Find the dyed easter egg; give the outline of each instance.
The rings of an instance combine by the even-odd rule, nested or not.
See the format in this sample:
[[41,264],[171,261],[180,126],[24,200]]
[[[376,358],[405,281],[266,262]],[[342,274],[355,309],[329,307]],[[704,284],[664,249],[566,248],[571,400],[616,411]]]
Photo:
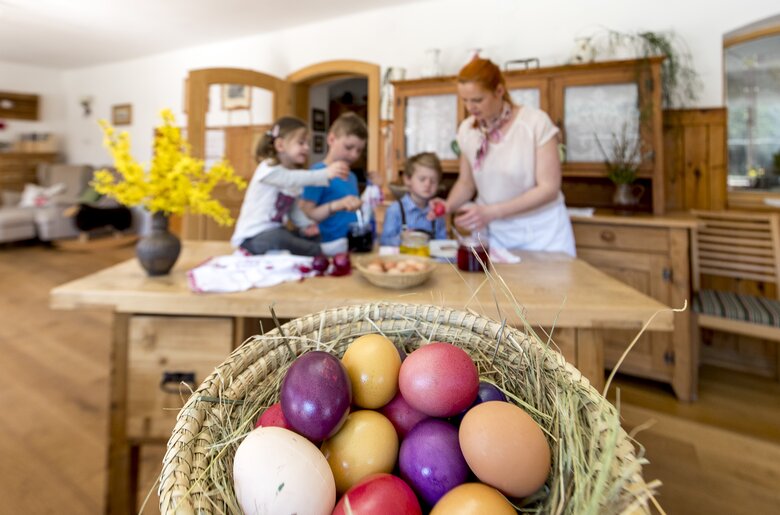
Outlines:
[[449,343],[435,342],[416,349],[401,364],[399,379],[399,387],[405,400],[415,409],[433,417],[448,417],[459,414],[471,406],[477,396],[479,385],[478,371],[472,359],[464,350]]
[[352,397],[350,380],[340,360],[327,352],[313,351],[298,357],[288,370],[281,386],[280,402],[285,419],[297,432],[314,441],[321,441],[337,432],[346,419],[350,409]]
[[349,489],[341,498],[335,508],[332,515],[421,515],[422,511],[418,500],[412,489],[400,478],[390,474],[381,473],[368,476]]
[[456,487],[443,496],[433,508],[430,515],[517,515],[516,511],[508,500],[496,489],[480,483],[467,483]]
[[370,334],[359,337],[351,343],[342,358],[342,363],[346,369],[351,381],[353,396],[353,402],[356,406],[369,409],[377,409],[388,403],[395,395],[397,391],[399,369],[401,365],[401,360],[398,350],[392,342],[384,336],[377,334]]
[[413,408],[406,401],[400,391],[399,391],[392,400],[381,409],[381,413],[387,417],[393,425],[400,439],[403,439],[414,426],[423,419],[429,418],[427,415]]
[[280,403],[275,403],[265,410],[258,419],[255,427],[280,427],[291,430],[294,430],[290,424],[286,420],[282,411]]

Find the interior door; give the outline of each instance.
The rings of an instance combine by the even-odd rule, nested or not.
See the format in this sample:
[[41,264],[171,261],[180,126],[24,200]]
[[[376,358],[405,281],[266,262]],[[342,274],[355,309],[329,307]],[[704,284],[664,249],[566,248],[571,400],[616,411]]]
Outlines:
[[[210,155],[209,146],[215,142],[223,153],[234,166],[239,174],[249,179],[254,169],[250,152],[268,122],[257,124],[250,122],[242,126],[215,127],[207,121],[214,85],[234,85],[261,89],[270,100],[270,114],[267,118],[272,121],[292,112],[290,83],[274,76],[252,70],[231,68],[211,68],[190,71],[187,81],[186,104],[188,117],[187,132],[193,156],[209,161],[214,156]],[[201,215],[186,215],[183,220],[182,234],[185,239],[202,240],[228,240],[234,227],[222,227]],[[231,210],[234,217],[238,215],[244,194],[231,186],[213,191],[213,196]],[[223,98],[222,110],[230,111],[231,107]]]

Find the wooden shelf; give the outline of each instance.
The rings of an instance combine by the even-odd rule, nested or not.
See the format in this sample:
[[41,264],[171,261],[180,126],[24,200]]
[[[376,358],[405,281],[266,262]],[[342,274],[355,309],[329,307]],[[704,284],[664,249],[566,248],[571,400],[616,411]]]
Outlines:
[[39,120],[39,95],[5,92],[0,92],[0,118],[28,120]]

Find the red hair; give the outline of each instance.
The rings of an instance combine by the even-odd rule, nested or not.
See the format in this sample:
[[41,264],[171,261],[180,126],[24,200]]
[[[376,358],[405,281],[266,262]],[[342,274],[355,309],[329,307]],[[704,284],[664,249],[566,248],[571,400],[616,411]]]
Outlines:
[[473,82],[478,84],[484,89],[494,93],[500,84],[504,87],[503,100],[513,105],[513,103],[503,76],[498,66],[488,59],[482,59],[476,55],[472,60],[463,67],[458,74],[457,79],[459,83]]

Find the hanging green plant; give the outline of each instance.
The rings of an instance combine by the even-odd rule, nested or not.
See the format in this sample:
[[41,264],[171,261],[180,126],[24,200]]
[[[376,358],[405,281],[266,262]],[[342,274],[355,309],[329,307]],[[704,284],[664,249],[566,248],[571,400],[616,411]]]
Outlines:
[[625,58],[647,58],[657,56],[665,56],[661,68],[663,108],[686,107],[697,100],[703,84],[693,65],[692,56],[684,40],[673,31],[653,32],[655,31],[623,32],[603,28],[589,36],[576,39],[576,47],[570,62],[581,63],[620,57]]

